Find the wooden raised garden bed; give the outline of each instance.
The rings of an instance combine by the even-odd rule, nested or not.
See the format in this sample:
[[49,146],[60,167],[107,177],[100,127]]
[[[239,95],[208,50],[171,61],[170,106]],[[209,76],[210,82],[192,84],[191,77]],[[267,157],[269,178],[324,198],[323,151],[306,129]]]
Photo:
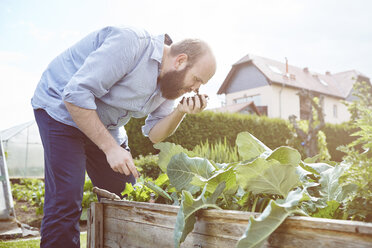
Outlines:
[[[92,203],[88,216],[88,239],[87,246],[91,248],[108,247],[123,247],[160,248],[174,247],[173,234],[177,213],[180,207],[168,205],[125,201],[116,201],[104,199],[98,203]],[[267,240],[264,247],[299,247],[304,248],[309,247],[314,248],[325,247],[329,248],[352,247],[358,248],[365,247],[372,247],[372,223],[304,217],[288,217],[283,223]],[[246,212],[222,210],[203,210],[197,213],[197,220],[193,232],[188,235],[180,247],[196,248],[233,248],[246,229],[251,213]]]

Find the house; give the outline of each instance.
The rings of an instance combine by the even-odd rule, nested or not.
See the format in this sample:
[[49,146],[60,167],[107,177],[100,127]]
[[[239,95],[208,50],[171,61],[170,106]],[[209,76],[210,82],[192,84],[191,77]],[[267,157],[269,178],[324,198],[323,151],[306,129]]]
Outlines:
[[350,115],[342,100],[353,101],[352,89],[355,82],[360,81],[365,81],[370,82],[368,77],[357,71],[353,70],[336,73],[327,72],[323,74],[310,71],[309,68],[301,68],[266,58],[252,55],[247,55],[235,63],[222,84],[217,94],[225,94],[226,102],[224,106],[213,111],[218,111],[241,112],[236,110],[240,104],[253,102],[260,113],[269,117],[276,117],[287,119],[291,115],[295,115],[302,119],[307,119],[311,111],[311,106],[308,101],[299,96],[298,92],[302,89],[312,92],[314,96],[324,96],[323,109],[325,116],[325,121],[329,123],[341,123],[349,120]]

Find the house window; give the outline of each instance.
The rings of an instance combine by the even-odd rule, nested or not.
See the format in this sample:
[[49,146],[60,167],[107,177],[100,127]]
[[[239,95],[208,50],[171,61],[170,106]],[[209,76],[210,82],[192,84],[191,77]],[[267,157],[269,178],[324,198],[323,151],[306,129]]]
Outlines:
[[248,102],[252,102],[253,101],[256,106],[260,106],[261,104],[261,96],[259,95],[255,95],[251,96],[246,96],[239,98],[237,98],[233,100],[235,104]]
[[319,79],[319,80],[324,86],[328,86],[328,83],[323,80],[324,79]]
[[337,109],[337,105],[335,103],[333,106],[333,117],[336,118],[338,117]]
[[268,65],[268,66],[270,69],[272,71],[278,74],[282,74],[282,73],[277,67],[272,65]]

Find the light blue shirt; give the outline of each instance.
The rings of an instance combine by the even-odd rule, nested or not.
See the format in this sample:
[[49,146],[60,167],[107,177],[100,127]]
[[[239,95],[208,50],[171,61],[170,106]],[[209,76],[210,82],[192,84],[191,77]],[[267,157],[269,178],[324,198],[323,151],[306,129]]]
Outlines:
[[157,81],[162,60],[165,35],[152,36],[144,30],[125,27],[107,27],[90,34],[55,58],[48,66],[42,76],[31,101],[34,109],[42,108],[53,118],[58,121],[71,126],[77,127],[63,101],[66,101],[83,108],[96,110],[101,120],[119,144],[127,140],[127,135],[123,127],[132,117],[137,118],[148,116],[142,129],[143,135],[148,136],[151,129],[157,122],[172,112],[174,105],[174,100],[168,100],[162,97]]

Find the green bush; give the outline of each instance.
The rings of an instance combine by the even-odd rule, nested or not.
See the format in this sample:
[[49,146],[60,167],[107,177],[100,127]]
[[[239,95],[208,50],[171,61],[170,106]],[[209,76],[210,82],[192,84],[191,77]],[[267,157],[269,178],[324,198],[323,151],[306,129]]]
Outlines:
[[341,124],[327,124],[323,129],[324,134],[325,132],[328,150],[331,156],[331,160],[336,161],[342,161],[343,156],[345,156],[345,153],[338,150],[337,147],[348,144],[355,140],[356,138],[350,135],[357,130],[355,129],[354,129],[349,126],[345,123]]
[[348,109],[353,119],[349,123],[350,127],[356,130],[352,135],[356,137],[354,141],[345,146],[340,146],[339,149],[347,154],[343,159],[352,165],[342,179],[345,184],[350,183],[356,184],[357,190],[353,194],[349,194],[348,200],[346,205],[346,209],[349,215],[351,215],[353,220],[360,220],[370,222],[372,221],[372,142],[372,88],[371,84],[364,82],[354,84],[354,94],[358,99],[354,102],[348,105]]
[[[290,145],[304,155],[300,140],[292,138],[292,133],[287,120],[276,118],[261,117],[253,115],[224,113],[216,113],[208,111],[195,115],[187,115],[177,130],[172,136],[168,137],[165,141],[178,144],[189,150],[193,150],[195,146],[207,141],[211,144],[214,144],[221,140],[226,139],[228,145],[234,147],[237,134],[244,131],[248,131],[272,149],[280,146],[284,144]],[[342,158],[345,154],[335,149],[339,146],[348,144],[356,138],[349,135],[354,131],[345,124],[338,125],[334,124],[327,124],[323,130],[325,134],[329,152],[333,161],[342,161]],[[141,127],[144,123],[145,119],[133,119],[126,125],[126,128],[133,157],[138,157],[139,155],[156,154],[159,152],[153,146],[150,140],[142,135]],[[287,142],[292,139],[291,145]]]
[[[290,131],[287,122],[281,119],[277,119],[240,114],[219,113],[215,113],[208,111],[195,115],[187,115],[175,133],[164,141],[182,145],[185,148],[191,150],[202,142],[208,141],[211,144],[217,143],[220,140],[226,138],[228,144],[233,148],[238,133],[242,131],[249,131],[258,138],[264,141],[271,148],[277,147],[286,142],[290,135]],[[132,119],[126,126],[129,139],[129,144],[131,148],[133,156],[146,155],[150,153],[155,154],[159,152],[153,148],[153,145],[148,138],[143,137],[141,131],[141,127],[144,123],[144,119]]]
[[150,154],[146,155],[147,156],[139,155],[136,159],[135,157],[134,162],[137,168],[141,174],[142,175],[145,177],[149,177],[155,180],[161,174],[161,170],[157,164],[158,160],[158,156]]

